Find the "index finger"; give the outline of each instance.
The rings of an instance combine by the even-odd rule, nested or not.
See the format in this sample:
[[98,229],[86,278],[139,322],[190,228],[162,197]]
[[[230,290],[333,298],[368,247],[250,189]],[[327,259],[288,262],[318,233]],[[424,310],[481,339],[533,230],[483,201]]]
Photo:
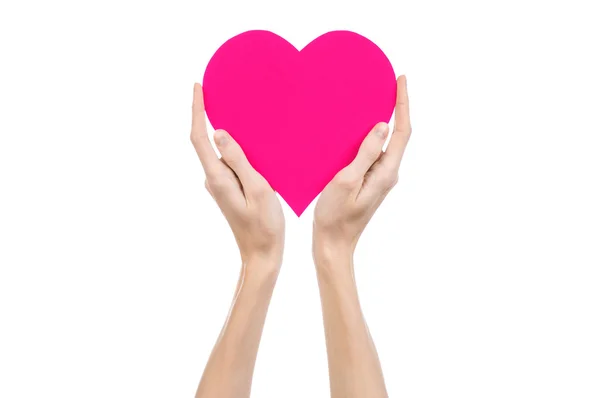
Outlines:
[[403,75],[397,79],[397,94],[395,110],[394,127],[391,138],[382,160],[383,163],[387,163],[390,167],[396,170],[398,169],[405,149],[411,134],[411,127],[409,111],[409,103],[407,90],[406,77]]
[[192,119],[191,140],[204,169],[206,174],[210,172],[220,165],[219,160],[209,140],[206,125],[205,116],[205,112],[202,87],[199,83],[195,83],[192,110]]

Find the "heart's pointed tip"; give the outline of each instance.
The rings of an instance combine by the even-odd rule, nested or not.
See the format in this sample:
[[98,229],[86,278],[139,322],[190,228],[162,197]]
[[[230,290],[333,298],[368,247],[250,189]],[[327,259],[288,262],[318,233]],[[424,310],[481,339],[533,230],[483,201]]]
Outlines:
[[292,209],[299,219],[304,212],[305,210],[305,208],[300,209],[298,208],[292,208]]
[[307,205],[290,205],[290,207],[299,219],[301,216],[305,211],[308,207],[308,203]]

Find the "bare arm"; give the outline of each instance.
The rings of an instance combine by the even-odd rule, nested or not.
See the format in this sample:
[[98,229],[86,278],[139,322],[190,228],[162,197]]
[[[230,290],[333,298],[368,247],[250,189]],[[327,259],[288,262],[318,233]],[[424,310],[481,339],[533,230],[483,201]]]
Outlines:
[[[276,272],[261,274],[247,273],[243,269],[229,315],[207,364],[196,394],[196,398],[213,397],[249,397],[255,361],[267,312],[277,276]],[[273,268],[275,264],[256,264],[259,267]],[[247,264],[251,269],[255,264]],[[255,261],[273,261],[264,259]]]
[[394,130],[386,152],[381,152],[389,130],[386,123],[378,123],[365,139],[354,161],[338,173],[323,192],[316,206],[313,235],[313,251],[320,291],[328,356],[331,394],[332,398],[382,398],[388,396],[378,355],[360,306],[354,275],[353,254],[360,235],[376,210],[397,181],[399,166],[411,133],[405,76],[398,78],[398,89]]
[[196,398],[241,398],[250,396],[253,372],[264,323],[273,290],[282,261],[285,225],[281,206],[274,192],[264,178],[252,168],[239,146],[227,132],[220,130],[215,131],[215,142],[223,158],[218,158],[211,145],[207,135],[201,86],[197,83],[194,88],[193,120],[191,138],[206,175],[206,187],[219,206],[231,228],[240,251],[242,267],[234,299],[227,319],[206,366],[196,394]]
[[330,386],[332,397],[387,397],[383,376],[377,353],[361,310],[358,294],[352,269],[353,265],[347,254],[320,254],[317,260],[317,272],[321,298],[328,356],[330,375]]

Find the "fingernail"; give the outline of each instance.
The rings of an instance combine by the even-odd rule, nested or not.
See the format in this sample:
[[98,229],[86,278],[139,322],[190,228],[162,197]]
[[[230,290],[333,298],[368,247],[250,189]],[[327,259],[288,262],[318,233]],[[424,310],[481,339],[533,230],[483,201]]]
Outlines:
[[379,137],[383,139],[386,138],[387,134],[387,129],[385,124],[381,124],[377,126],[375,132]]
[[222,147],[226,145],[228,141],[228,138],[226,133],[222,130],[218,130],[216,131],[215,132],[215,142],[217,145],[218,146]]

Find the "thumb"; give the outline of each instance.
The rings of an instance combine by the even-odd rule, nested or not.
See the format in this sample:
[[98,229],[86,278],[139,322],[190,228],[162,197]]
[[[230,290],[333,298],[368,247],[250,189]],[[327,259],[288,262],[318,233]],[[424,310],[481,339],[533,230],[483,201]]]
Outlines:
[[224,130],[220,129],[215,131],[214,137],[215,143],[225,163],[232,169],[239,179],[243,187],[256,183],[257,179],[260,175],[256,172],[247,159],[242,149],[229,133]]
[[383,146],[385,143],[389,130],[387,123],[381,122],[374,126],[374,127],[369,133],[363,141],[355,158],[347,167],[354,173],[358,175],[364,176],[373,164],[378,159],[382,152]]

